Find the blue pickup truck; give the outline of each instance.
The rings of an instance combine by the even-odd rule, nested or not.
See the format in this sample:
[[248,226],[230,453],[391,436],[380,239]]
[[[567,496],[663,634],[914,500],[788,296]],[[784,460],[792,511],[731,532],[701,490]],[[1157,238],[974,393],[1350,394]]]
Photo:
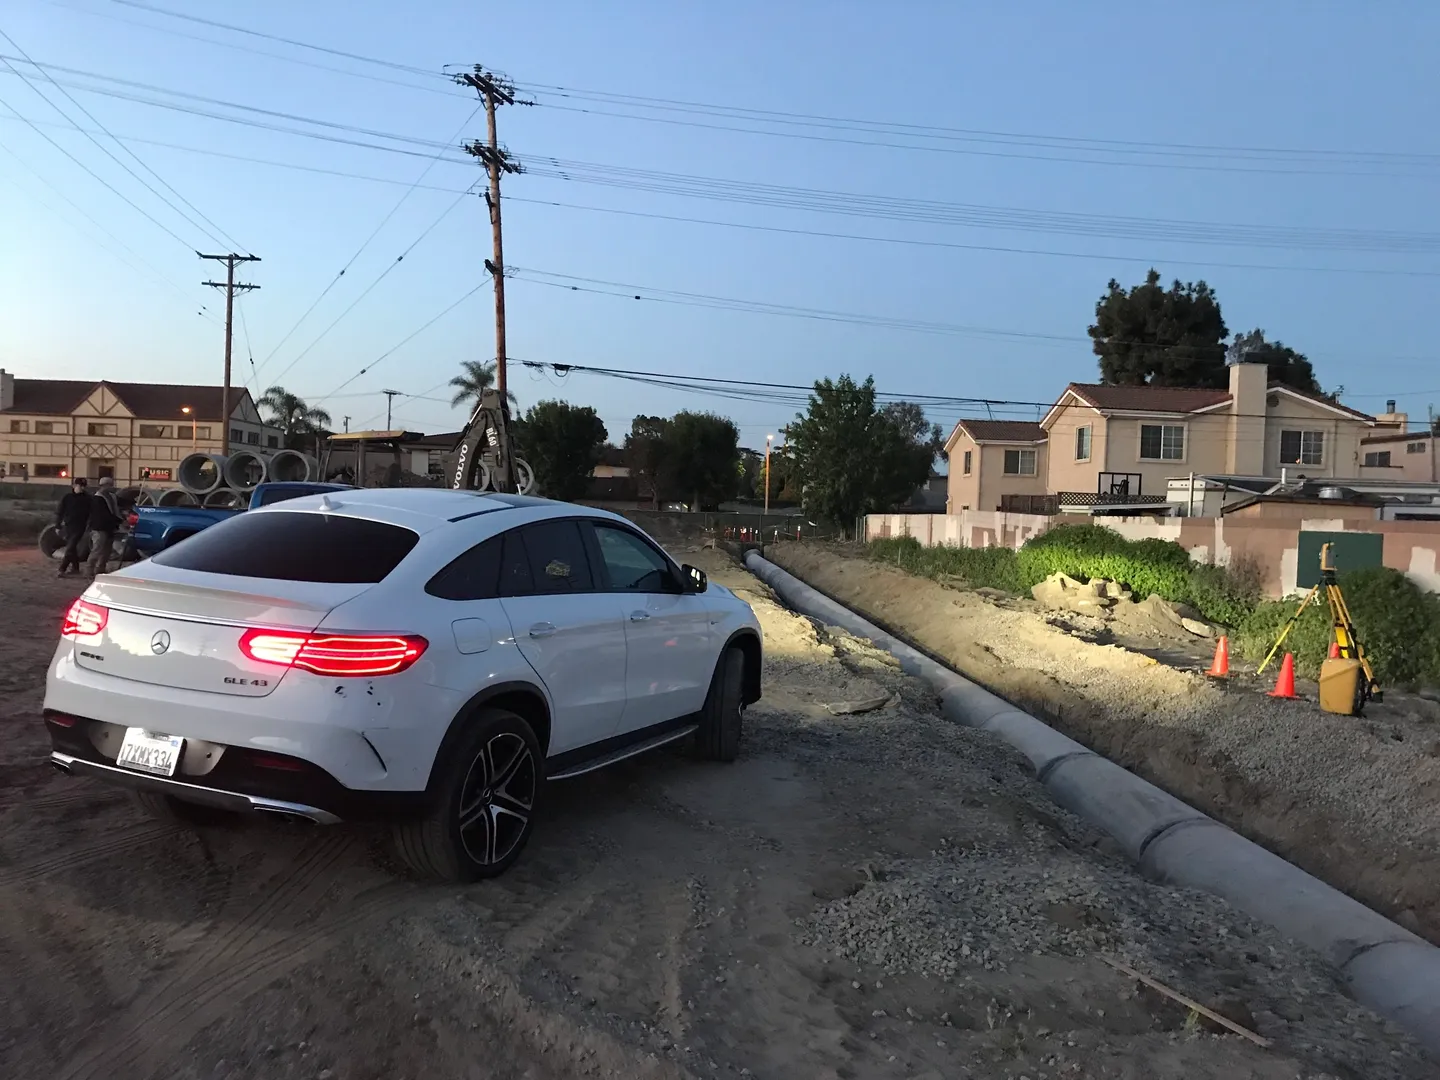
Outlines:
[[137,507],[129,513],[130,539],[136,557],[148,557],[238,513],[306,495],[345,490],[350,486],[341,484],[302,482],[270,482],[257,485],[252,494],[247,508],[222,510],[196,507],[154,506]]

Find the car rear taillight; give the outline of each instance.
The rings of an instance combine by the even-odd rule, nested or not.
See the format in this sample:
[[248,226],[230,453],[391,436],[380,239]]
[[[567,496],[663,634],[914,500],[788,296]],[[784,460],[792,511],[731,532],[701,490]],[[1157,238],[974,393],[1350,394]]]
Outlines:
[[138,524],[139,518],[138,513],[133,510],[127,514],[126,521],[127,526],[132,529]]
[[411,635],[367,635],[306,633],[275,630],[249,630],[240,639],[240,650],[248,658],[257,662],[297,668],[324,676],[351,677],[377,676],[398,673],[412,666],[429,646],[425,638]]
[[62,623],[61,637],[82,638],[92,638],[101,634],[108,621],[108,609],[79,598],[69,608]]

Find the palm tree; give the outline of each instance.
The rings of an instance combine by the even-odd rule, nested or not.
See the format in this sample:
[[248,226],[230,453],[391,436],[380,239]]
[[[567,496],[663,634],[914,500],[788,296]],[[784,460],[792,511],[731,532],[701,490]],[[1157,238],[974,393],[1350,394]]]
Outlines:
[[[457,407],[468,402],[478,401],[483,391],[495,385],[496,365],[494,361],[479,361],[469,360],[461,363],[462,373],[449,381],[449,386],[456,388],[451,400],[452,407]],[[511,405],[517,404],[514,393],[507,390],[507,398]]]
[[332,418],[325,409],[310,406],[301,398],[277,385],[266,390],[257,403],[259,407],[268,412],[270,422],[282,431],[284,445],[290,449],[298,449],[306,441],[332,426]]

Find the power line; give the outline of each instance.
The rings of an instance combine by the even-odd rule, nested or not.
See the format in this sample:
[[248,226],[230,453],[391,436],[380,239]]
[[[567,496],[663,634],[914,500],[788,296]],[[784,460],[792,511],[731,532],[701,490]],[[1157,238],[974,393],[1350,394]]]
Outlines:
[[91,169],[47,134],[37,125],[0,97],[0,106],[4,107],[38,134],[47,142],[103,186],[188,250],[193,251],[194,247],[188,243],[173,230],[161,222]]
[[1005,131],[870,120],[643,96],[535,83],[528,83],[531,92],[611,105],[777,124],[805,126],[947,140],[1028,146],[1051,145],[1075,150],[1137,154],[1166,154],[1213,159],[1216,155],[1258,157],[1263,160],[1318,159],[1321,163],[1333,160],[1361,163],[1440,166],[1440,154],[1401,152],[1241,146],[1115,139]]
[[[417,91],[453,97],[453,92],[438,86],[425,86],[364,72],[347,69],[234,42],[228,42],[192,33],[173,27],[161,26],[109,12],[98,11],[59,0],[44,0],[50,5],[166,35],[182,38],[248,54],[262,56],[292,64]],[[438,73],[426,72],[434,78]]]
[[473,189],[473,187],[463,192],[392,261],[314,340],[293,359],[275,379],[278,384],[286,375],[375,289],[405,258],[417,246],[448,216]]
[[[0,149],[10,156],[54,194],[61,198],[113,243],[130,255],[129,259],[97,240],[113,256],[142,276],[147,273],[156,281],[169,287],[191,308],[196,308],[196,304],[173,279],[169,278],[138,254],[71,198],[52,184],[4,143],[0,141]],[[198,306],[197,314],[213,324],[219,325],[206,312],[204,304]],[[30,193],[31,197],[55,214],[61,216],[49,204]]]
[[[1201,244],[1430,255],[1440,251],[1440,235],[1397,230],[1365,230],[1224,223],[1065,212],[885,197],[861,193],[755,183],[748,181],[632,168],[537,155],[529,171],[535,176],[620,189],[737,203],[879,219],[978,228]],[[136,84],[156,93],[171,94],[224,107],[404,144],[389,146],[235,117],[84,85],[80,89],[159,107],[308,138],[438,160],[455,147],[445,143],[215,99],[147,84]],[[404,145],[429,148],[430,154],[404,149]],[[106,77],[84,73],[86,77],[110,80]]]
[[[363,242],[343,267],[284,335],[262,362],[262,369],[299,328],[365,251],[380,232],[421,184],[442,155],[436,154],[429,162]],[[470,122],[482,106],[478,104],[452,136],[452,143]]]
[[[1054,334],[879,316],[656,288],[543,270],[511,267],[516,280],[576,292],[583,292],[636,301],[647,301],[741,312],[945,335],[993,337],[1051,343],[1069,347],[1076,343],[1092,344],[1090,336]],[[1152,342],[1114,340],[1113,344],[1131,345],[1153,349],[1161,347]],[[1194,348],[1190,346],[1170,346],[1178,351]]]
[[414,74],[433,76],[437,73],[424,68],[354,53],[250,29],[191,14],[174,11],[136,0],[112,0],[120,5],[168,17],[187,21],[309,50]]
[[[202,220],[197,221],[180,208],[111,152],[108,148],[87,131],[75,125],[91,142],[149,191],[194,227],[218,243],[228,243],[233,247],[240,247],[217,225],[200,211],[111,132],[41,65],[35,63],[28,53],[4,30],[0,28],[0,36],[19,52],[26,62],[42,74],[79,110],[148,173]],[[7,57],[5,64],[69,122],[70,117],[37,89],[26,77],[13,67]]]
[[315,401],[324,401],[337,394],[356,379],[367,373],[384,360],[458,307],[485,287],[486,283],[482,281],[467,292],[454,302],[385,352],[381,354],[343,382],[328,394],[324,395]]

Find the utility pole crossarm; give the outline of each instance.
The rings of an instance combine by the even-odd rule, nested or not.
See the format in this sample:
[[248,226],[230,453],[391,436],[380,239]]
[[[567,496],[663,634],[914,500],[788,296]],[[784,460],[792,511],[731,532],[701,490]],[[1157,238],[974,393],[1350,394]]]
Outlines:
[[222,453],[228,454],[230,446],[230,409],[232,366],[233,320],[234,298],[237,291],[242,293],[260,289],[259,285],[235,282],[235,270],[237,263],[260,262],[260,258],[253,255],[241,255],[233,252],[221,255],[210,255],[196,252],[201,259],[226,263],[227,275],[225,282],[207,281],[203,282],[206,286],[224,289],[226,294],[226,312],[223,380],[221,401]]

